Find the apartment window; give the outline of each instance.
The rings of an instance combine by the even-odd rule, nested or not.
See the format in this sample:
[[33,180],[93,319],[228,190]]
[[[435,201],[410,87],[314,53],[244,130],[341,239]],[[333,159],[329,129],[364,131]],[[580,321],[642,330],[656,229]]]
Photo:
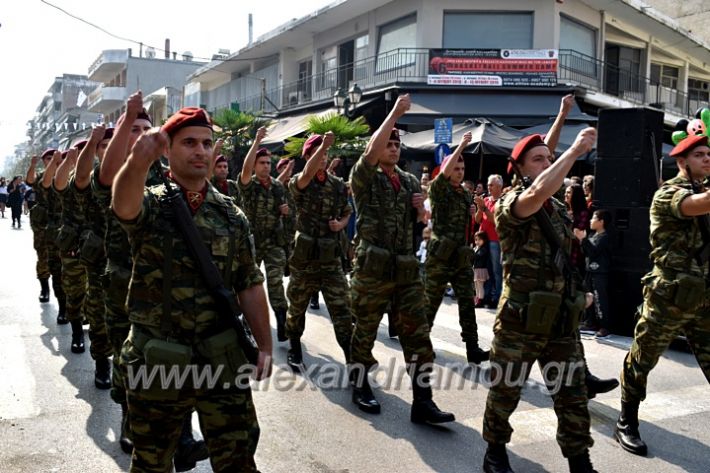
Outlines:
[[354,44],[354,63],[353,80],[359,80],[367,77],[367,71],[368,65],[366,60],[369,53],[369,35],[364,35],[355,39]]
[[530,49],[533,45],[533,12],[445,12],[444,17],[443,48],[479,48],[502,49]]
[[324,58],[321,59],[320,68],[320,89],[335,88],[337,81],[337,55],[332,57]]
[[412,53],[386,53],[402,48],[416,48],[416,13],[381,26],[379,29],[378,42],[378,55],[376,67],[378,72],[395,68],[410,64],[415,61],[415,55]]
[[679,68],[671,66],[652,63],[651,66],[651,75],[650,79],[651,85],[659,85],[673,89],[678,89]]
[[702,102],[706,102],[710,101],[710,82],[692,78],[688,80],[688,95],[690,100],[697,100]]
[[312,75],[312,68],[313,60],[307,60],[299,63],[298,81],[297,92],[305,98],[310,98],[311,93]]
[[591,58],[596,58],[596,30],[577,21],[561,14],[560,19],[560,38],[559,49],[569,49],[585,55]]

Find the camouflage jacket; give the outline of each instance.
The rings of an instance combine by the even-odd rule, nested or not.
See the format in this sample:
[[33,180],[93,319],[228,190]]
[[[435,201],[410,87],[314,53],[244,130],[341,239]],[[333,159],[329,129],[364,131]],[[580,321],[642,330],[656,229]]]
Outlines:
[[224,180],[221,184],[217,181],[216,177],[211,178],[211,184],[221,193],[232,198],[237,206],[241,207],[241,197],[238,185],[236,181],[229,179]]
[[[159,200],[166,192],[163,184],[146,188],[142,208],[138,217],[134,221],[120,221],[131,242],[134,262],[127,300],[129,318],[132,323],[154,328],[160,327],[164,309],[169,310],[173,334],[179,342],[191,344],[216,332],[218,317],[214,300],[210,294],[182,236],[162,207]],[[247,218],[231,199],[223,197],[213,186],[208,184],[205,199],[193,217],[195,224],[217,267],[223,275],[225,286],[239,292],[263,282],[264,278],[254,262],[253,242]],[[163,295],[169,286],[169,301]]]
[[691,181],[679,175],[664,183],[655,193],[650,210],[650,234],[651,252],[650,257],[654,265],[662,269],[669,269],[703,277],[704,271],[697,263],[694,256],[697,251],[703,244],[701,233],[696,218],[684,216],[681,212],[680,207],[682,201],[693,193]]
[[279,207],[283,204],[287,203],[285,195],[285,189],[282,183],[271,177],[271,183],[268,189],[264,187],[254,174],[249,182],[245,185],[238,181],[240,191],[242,199],[242,209],[246,215],[253,231],[256,247],[260,248],[266,245],[273,244],[282,247],[285,243],[284,229],[281,214]]
[[[555,255],[540,229],[534,216],[523,219],[516,218],[512,212],[512,207],[523,190],[522,186],[518,186],[503,196],[496,207],[495,216],[496,227],[500,240],[503,264],[503,280],[507,289],[521,293],[528,293],[535,290],[563,293],[565,286],[564,276],[555,264]],[[571,221],[567,215],[565,204],[554,198],[549,198],[551,208],[548,212],[554,227],[562,242],[564,251],[569,253],[573,236],[571,228]]]
[[288,216],[282,216],[282,220],[284,228],[284,233],[286,240],[287,246],[293,243],[295,237],[296,227],[296,203],[290,190],[288,185],[284,186],[285,192],[285,197],[290,209]]
[[357,215],[356,226],[359,243],[363,241],[401,255],[413,255],[413,225],[417,218],[416,210],[411,205],[412,194],[421,192],[421,188],[417,179],[411,174],[395,166],[395,171],[399,177],[401,185],[400,191],[396,192],[389,178],[379,166],[372,166],[368,164],[363,154],[351,170],[350,181]]
[[347,200],[347,190],[342,179],[328,174],[325,182],[321,184],[314,178],[305,189],[299,191],[297,183],[300,173],[292,177],[289,183],[289,190],[292,194],[295,203],[296,225],[296,230],[315,238],[336,238],[338,234],[331,231],[328,223],[331,219],[343,217],[350,214],[352,210]]
[[[53,184],[53,189],[58,196],[61,202],[61,227],[72,227],[79,236],[85,228],[87,223],[86,217],[82,208],[82,202],[87,199],[87,193],[89,196],[91,192],[90,188],[79,190],[75,184],[75,176],[73,171],[69,178],[67,186],[62,191],[57,191]],[[79,243],[78,238],[76,242],[77,250]]]
[[46,211],[46,224],[43,225],[49,230],[57,230],[61,224],[60,220],[61,216],[61,203],[58,195],[54,190],[52,185],[48,188],[44,187],[41,182],[45,171],[38,173],[35,181],[36,183],[36,203],[34,208],[45,209]]
[[456,189],[443,174],[439,174],[432,182],[429,189],[429,194],[432,210],[433,238],[444,236],[455,241],[461,246],[468,245],[467,236],[471,219],[470,208],[473,201],[471,193],[461,186]]

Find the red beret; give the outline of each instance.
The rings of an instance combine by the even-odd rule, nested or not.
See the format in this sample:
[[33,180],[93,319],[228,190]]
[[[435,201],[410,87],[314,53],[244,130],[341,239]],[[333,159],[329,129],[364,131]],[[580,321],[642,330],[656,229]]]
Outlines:
[[[142,119],[146,120],[152,124],[152,120],[151,118],[143,108],[139,113],[136,119]],[[120,115],[116,123],[117,128],[125,119],[125,111],[124,113]]]
[[190,126],[199,126],[206,127],[212,130],[212,122],[206,111],[197,107],[185,107],[174,114],[162,125],[161,130],[168,134],[171,138],[178,131],[183,128]]
[[263,147],[262,147],[258,149],[256,153],[256,158],[258,158],[264,156],[268,156],[271,154],[269,150],[267,148]]
[[[511,159],[517,163],[528,150],[538,146],[546,146],[544,140],[544,136],[540,134],[533,134],[525,137],[518,141],[512,151],[511,155]],[[507,169],[508,174],[513,174],[513,168],[512,163],[509,163]]]
[[[445,157],[440,166],[443,169],[451,158],[452,158],[453,154],[450,154]],[[458,160],[458,162],[463,162],[463,157],[459,155]]]
[[287,166],[290,160],[289,158],[283,158],[279,160],[276,166],[276,170],[280,172],[283,168]]
[[102,141],[104,140],[111,139],[113,136],[114,132],[114,128],[110,127],[108,128],[106,128],[105,131]]
[[400,142],[400,133],[398,129],[397,128],[393,128],[390,135],[389,141],[395,141]]
[[302,152],[302,156],[306,156],[306,155],[310,156],[315,150],[318,147],[322,144],[323,140],[323,136],[318,134],[313,134],[308,138],[304,144]]
[[707,136],[703,135],[693,135],[695,136],[690,136],[684,139],[680,142],[671,150],[670,155],[672,157],[683,157],[687,154],[693,149],[699,146],[710,146]]
[[227,163],[227,160],[225,156],[223,155],[218,155],[215,161],[215,164],[223,163],[221,162]]
[[81,140],[73,145],[73,147],[77,149],[79,151],[83,150],[83,149],[86,145],[89,142],[86,140]]
[[56,149],[50,148],[42,152],[41,159],[49,158],[50,159],[52,158],[55,151],[57,151]]

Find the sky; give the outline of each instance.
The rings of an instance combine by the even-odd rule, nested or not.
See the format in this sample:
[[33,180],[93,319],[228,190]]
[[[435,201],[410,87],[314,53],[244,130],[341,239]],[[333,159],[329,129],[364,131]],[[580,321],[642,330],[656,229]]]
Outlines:
[[[220,49],[228,49],[233,52],[245,46],[248,40],[248,14],[253,13],[254,39],[294,18],[299,18],[330,4],[334,0],[275,0],[263,1],[223,0],[206,0],[181,2],[160,0],[124,0],[112,2],[101,2],[85,0],[4,0],[0,6],[0,57],[3,66],[0,75],[0,169],[6,156],[14,154],[15,145],[26,141],[26,122],[33,118],[40,103],[56,77],[65,73],[86,75],[89,67],[104,49],[131,49],[138,54],[138,41],[162,50],[166,38],[170,38],[172,51],[178,52],[191,51],[195,57],[209,58]],[[135,43],[115,38],[60,11],[55,6],[96,25],[117,36],[133,40]]]

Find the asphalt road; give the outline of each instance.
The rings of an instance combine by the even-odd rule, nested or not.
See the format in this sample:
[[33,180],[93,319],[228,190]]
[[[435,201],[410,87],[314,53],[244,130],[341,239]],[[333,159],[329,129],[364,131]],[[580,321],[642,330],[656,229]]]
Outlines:
[[[262,431],[256,461],[262,472],[403,472],[480,472],[485,445],[481,437],[482,419],[487,393],[486,385],[487,362],[477,369],[462,370],[466,352],[459,336],[456,302],[446,298],[432,333],[440,378],[448,387],[435,390],[435,401],[444,409],[455,413],[458,421],[440,429],[412,424],[409,420],[411,393],[408,377],[375,391],[383,407],[381,416],[365,415],[351,404],[349,390],[332,385],[342,373],[342,358],[323,302],[319,311],[309,311],[304,342],[307,376],[292,375],[285,362],[287,344],[277,344],[274,351],[276,368],[271,380],[256,387],[254,395]],[[0,245],[2,249],[0,305],[0,472],[128,472],[130,458],[121,452],[116,440],[121,411],[105,391],[96,390],[93,383],[93,364],[88,351],[80,356],[70,353],[70,326],[56,326],[56,301],[38,304],[39,285],[34,274],[35,256],[29,224],[21,230],[10,229],[10,219],[0,220]],[[623,452],[610,435],[619,410],[619,390],[601,396],[590,402],[593,438],[592,461],[599,472],[710,472],[710,388],[691,354],[669,350],[649,377],[649,394],[641,409],[641,431],[650,448],[646,459]],[[541,372],[535,367],[518,408],[511,421],[515,430],[509,452],[514,471],[526,473],[569,471],[555,441],[556,421],[551,400],[541,383]],[[584,344],[592,372],[603,377],[617,376],[631,339],[613,336],[604,342],[585,337]],[[405,369],[398,340],[387,338],[386,318],[382,324],[374,352],[382,367],[377,379],[386,379],[385,372]],[[488,347],[492,338],[493,310],[478,310],[481,344]],[[193,472],[212,472],[208,462],[202,463]],[[197,436],[199,431],[196,415],[193,422]]]

